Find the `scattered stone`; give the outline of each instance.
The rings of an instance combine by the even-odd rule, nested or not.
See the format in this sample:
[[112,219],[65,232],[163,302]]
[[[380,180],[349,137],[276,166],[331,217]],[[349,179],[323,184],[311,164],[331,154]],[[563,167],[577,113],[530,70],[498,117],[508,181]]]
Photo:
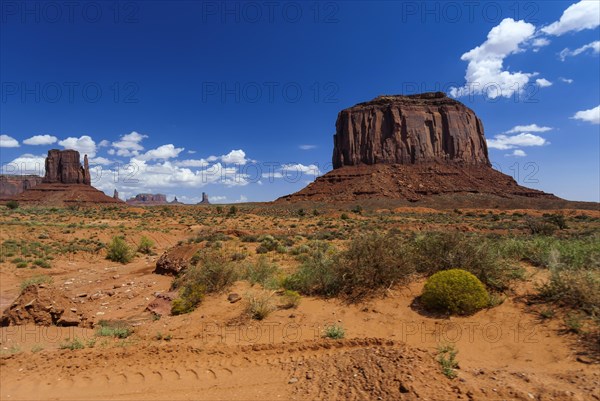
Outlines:
[[86,293],[80,293],[75,296],[82,298],[85,297],[87,297],[88,294]]
[[236,293],[230,293],[227,298],[230,303],[235,303],[241,300],[242,299],[240,295]]
[[313,379],[313,373],[311,372],[307,372],[306,375],[306,379],[310,380]]
[[288,382],[288,384],[292,384],[298,382],[298,378],[294,377],[292,377]]
[[581,363],[586,364],[593,364],[594,362],[592,359],[586,356],[577,356],[576,360]]

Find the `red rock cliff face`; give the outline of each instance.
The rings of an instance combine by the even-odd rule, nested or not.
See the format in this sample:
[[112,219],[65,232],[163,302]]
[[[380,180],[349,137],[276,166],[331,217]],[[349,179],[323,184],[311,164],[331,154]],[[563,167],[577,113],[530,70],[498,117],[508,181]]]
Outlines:
[[371,101],[358,104],[339,113],[334,138],[333,167],[338,168],[345,166],[383,164],[418,164],[438,161],[490,165],[482,124],[473,111],[458,101],[449,98],[441,92],[404,96],[381,96]]
[[45,175],[43,181],[45,183],[80,184],[91,185],[90,173],[87,158],[85,154],[83,168],[81,165],[79,152],[74,150],[60,150],[54,149],[49,151],[45,163]]

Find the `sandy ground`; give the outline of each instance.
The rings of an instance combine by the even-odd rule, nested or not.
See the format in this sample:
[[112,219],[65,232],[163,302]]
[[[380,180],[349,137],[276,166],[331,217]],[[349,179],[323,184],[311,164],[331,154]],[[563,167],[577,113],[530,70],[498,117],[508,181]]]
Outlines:
[[[134,326],[134,334],[126,339],[97,337],[94,329],[66,327],[12,326],[0,329],[0,399],[5,400],[100,400],[111,399],[134,400],[343,400],[600,400],[600,369],[590,359],[578,336],[564,333],[559,319],[540,319],[539,306],[528,304],[527,297],[545,273],[527,265],[528,276],[501,305],[467,317],[438,318],[425,315],[413,304],[424,283],[420,280],[405,287],[392,288],[383,296],[358,304],[348,305],[339,300],[304,297],[297,309],[277,310],[260,322],[246,318],[244,300],[231,304],[226,297],[230,291],[244,295],[257,289],[240,280],[226,293],[208,296],[194,312],[181,316],[163,316],[157,321],[145,309],[156,293],[168,291],[172,278],[151,273],[161,252],[196,230],[196,226],[179,226],[173,222],[174,230],[166,233],[150,233],[157,245],[156,256],[139,256],[131,263],[123,265],[107,261],[100,255],[78,255],[56,258],[50,270],[17,269],[10,263],[0,264],[0,308],[5,309],[19,293],[19,284],[24,278],[41,273],[52,275],[55,286],[77,303],[77,309],[96,322],[102,319],[127,321]],[[438,346],[453,343],[458,351],[459,368],[455,379],[445,378],[436,359]],[[324,326],[338,323],[346,329],[346,339],[334,340],[322,338]],[[85,349],[73,350],[59,348],[66,338],[76,337],[86,345]],[[17,236],[28,237],[26,229],[17,228]],[[108,231],[100,238],[110,238]]]

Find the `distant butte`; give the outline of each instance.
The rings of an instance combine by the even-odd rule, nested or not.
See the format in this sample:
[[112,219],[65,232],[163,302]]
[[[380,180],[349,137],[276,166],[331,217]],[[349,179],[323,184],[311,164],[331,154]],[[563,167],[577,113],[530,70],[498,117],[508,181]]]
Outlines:
[[314,201],[329,202],[368,199],[400,199],[417,202],[433,195],[477,194],[491,195],[503,198],[538,198],[558,200],[554,195],[519,186],[513,178],[491,168],[484,132],[483,124],[473,111],[460,102],[448,97],[441,91],[407,96],[400,95],[380,96],[368,102],[364,102],[343,110],[338,114],[332,160],[334,169],[298,192],[278,199],[287,202]]
[[60,150],[54,149],[49,151],[45,163],[45,174],[40,183],[27,189],[23,192],[2,200],[15,200],[22,203],[52,206],[77,205],[88,206],[99,204],[124,204],[119,200],[108,196],[92,186],[87,155],[84,156],[84,163],[82,167],[79,152],[74,150]]

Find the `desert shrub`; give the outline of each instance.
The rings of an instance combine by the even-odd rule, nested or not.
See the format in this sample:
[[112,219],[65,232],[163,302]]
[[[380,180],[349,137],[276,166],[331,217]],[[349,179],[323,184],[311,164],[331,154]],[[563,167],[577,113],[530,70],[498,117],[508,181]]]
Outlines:
[[295,308],[300,304],[301,298],[300,294],[296,291],[290,290],[285,290],[281,297],[281,301],[280,306],[283,309],[288,309]]
[[335,296],[340,292],[341,286],[341,280],[336,274],[335,268],[338,258],[338,254],[337,250],[327,243],[320,241],[315,241],[308,244],[309,252],[303,256],[303,260],[297,271],[284,279],[283,287],[289,290],[294,290],[307,295]]
[[567,225],[565,216],[561,214],[544,214],[544,218],[547,222],[555,225],[558,229],[563,230],[568,228],[568,225]]
[[183,283],[179,290],[179,297],[173,300],[171,307],[171,314],[178,315],[192,312],[202,300],[204,297],[205,289],[204,285],[200,282],[190,280]]
[[106,259],[116,262],[119,262],[124,264],[130,262],[133,258],[133,253],[123,237],[118,236],[114,236],[108,246]]
[[234,205],[232,205],[229,210],[228,214],[229,216],[233,216],[237,214],[238,210],[236,206]]
[[279,269],[277,265],[269,261],[266,256],[262,255],[255,263],[247,265],[244,275],[244,278],[248,280],[251,285],[258,283],[264,286],[267,282],[271,278],[276,275]]
[[152,253],[152,249],[154,246],[154,242],[146,236],[142,236],[138,245],[137,251],[144,254],[150,254]]
[[196,265],[186,270],[184,274],[176,279],[173,283],[173,289],[182,287],[190,282],[192,285],[199,284],[203,286],[206,293],[212,293],[224,291],[237,279],[238,275],[235,266],[228,257],[219,251],[210,250],[206,250],[196,254]]
[[345,336],[345,330],[341,325],[335,324],[330,324],[332,325],[327,325],[324,330],[323,336],[327,338],[334,339],[343,339]]
[[272,294],[267,292],[259,292],[257,293],[251,293],[246,295],[246,298],[248,301],[246,308],[247,313],[254,319],[258,320],[262,320],[275,310],[275,307],[272,302]]
[[22,291],[26,288],[32,285],[47,284],[51,284],[53,281],[52,277],[45,275],[39,275],[26,279],[20,283],[20,290]]
[[405,257],[405,247],[399,238],[392,235],[373,232],[361,235],[351,241],[346,251],[342,253],[335,270],[335,274],[341,282],[341,291],[353,300],[357,300],[378,290],[388,288],[395,284],[401,284],[406,282],[414,271],[413,267]]
[[66,349],[73,350],[86,348],[84,344],[81,340],[76,337],[71,340],[70,338],[66,338],[63,343],[60,344],[60,349]]
[[46,260],[42,259],[35,259],[33,262],[34,265],[43,268],[49,268],[52,266]]
[[113,321],[99,321],[99,327],[97,331],[97,335],[100,336],[114,337],[122,339],[129,337],[133,331],[129,325],[123,322],[119,321],[111,322]]
[[409,252],[414,266],[417,271],[429,276],[439,271],[451,269],[458,267],[473,274],[490,288],[499,291],[506,290],[512,280],[522,277],[524,269],[504,258],[493,241],[481,236],[470,236],[459,233],[431,232],[414,237]]
[[551,235],[555,232],[556,228],[557,228],[555,224],[549,222],[544,219],[538,219],[531,217],[525,217],[525,225],[529,230],[532,235]]
[[472,274],[464,270],[458,269],[451,269],[438,272],[431,276],[426,283],[421,298],[421,302],[428,310],[445,312],[463,315],[473,313],[489,305],[489,294],[479,279]]
[[451,379],[455,378],[457,374],[455,370],[458,368],[458,363],[456,360],[456,356],[458,352],[453,345],[446,345],[438,347],[438,361],[441,365],[443,374],[447,377]]
[[19,207],[19,203],[18,202],[14,200],[11,200],[7,202],[6,205],[7,208],[13,210],[18,208]]
[[264,235],[266,236],[261,236],[259,239],[260,244],[256,251],[259,254],[263,254],[272,251],[277,250],[280,245],[279,241],[274,238],[273,236],[269,235]]
[[556,268],[552,270],[550,280],[539,288],[539,294],[542,299],[553,302],[583,311],[592,316],[600,316],[600,270],[561,270]]

